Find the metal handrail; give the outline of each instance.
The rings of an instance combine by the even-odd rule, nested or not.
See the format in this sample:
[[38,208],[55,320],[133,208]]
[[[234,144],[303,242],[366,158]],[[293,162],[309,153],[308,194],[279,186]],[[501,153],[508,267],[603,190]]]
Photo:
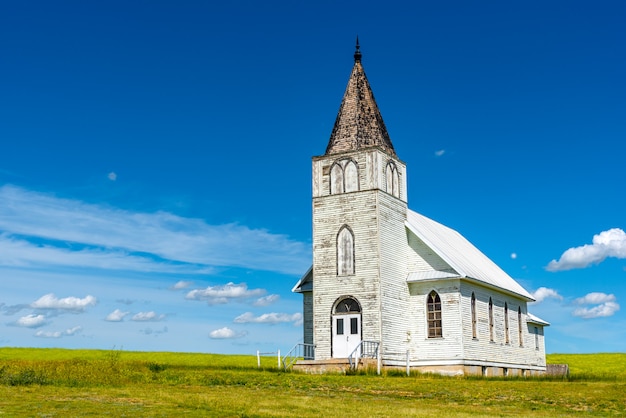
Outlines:
[[311,344],[303,343],[298,343],[292,347],[292,348],[282,359],[282,365],[285,370],[292,366],[298,359],[312,360],[314,357],[315,345]]
[[351,369],[354,370],[357,368],[361,358],[378,358],[378,352],[380,343],[377,341],[366,340],[362,340],[355,348],[352,352],[348,357],[349,364]]

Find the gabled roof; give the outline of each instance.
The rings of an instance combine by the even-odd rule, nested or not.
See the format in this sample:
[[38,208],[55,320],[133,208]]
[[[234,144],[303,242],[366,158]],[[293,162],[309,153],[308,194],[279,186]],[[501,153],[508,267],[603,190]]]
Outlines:
[[[407,216],[406,227],[430,248],[453,269],[458,273],[458,277],[474,280],[490,287],[494,287],[519,296],[530,301],[535,299],[520,285],[458,232],[424,216],[407,209]],[[425,280],[429,272],[423,272],[416,275],[411,272],[406,280],[410,281]],[[439,274],[433,269],[432,275],[435,277]]]
[[540,325],[544,326],[548,326],[551,324],[534,315],[529,312],[527,314],[527,323],[531,323]]
[[292,292],[297,293],[301,293],[311,291],[313,290],[313,275],[312,271],[313,265],[307,271],[300,279],[292,289]]
[[354,57],[355,61],[331,135],[326,151],[326,155],[358,150],[371,147],[379,147],[389,154],[395,156],[396,154],[361,63],[361,53],[357,37],[356,50]]

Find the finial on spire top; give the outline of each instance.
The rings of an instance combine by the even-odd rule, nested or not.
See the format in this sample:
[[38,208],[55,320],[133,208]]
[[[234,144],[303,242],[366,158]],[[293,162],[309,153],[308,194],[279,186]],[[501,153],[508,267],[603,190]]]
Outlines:
[[362,54],[361,56],[359,41],[358,35],[357,34],[356,41],[356,50],[354,54],[355,63],[356,62],[360,62]]

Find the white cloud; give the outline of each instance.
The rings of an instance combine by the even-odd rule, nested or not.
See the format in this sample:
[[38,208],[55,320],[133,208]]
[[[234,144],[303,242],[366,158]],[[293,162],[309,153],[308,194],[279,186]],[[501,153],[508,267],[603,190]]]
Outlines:
[[123,320],[123,318],[129,314],[129,312],[125,312],[120,310],[121,309],[116,309],[108,315],[105,319],[106,321],[115,322],[119,322]]
[[614,302],[617,298],[612,294],[607,294],[600,292],[591,292],[583,297],[575,299],[573,303],[582,305],[585,304],[599,304],[607,302]]
[[272,304],[276,302],[281,298],[278,294],[271,294],[266,296],[265,296],[258,299],[252,304],[255,306],[267,306]]
[[444,155],[446,151],[444,150],[446,149],[443,149],[435,151],[435,155],[436,157],[440,157]]
[[109,180],[114,181],[116,181],[117,177],[117,174],[114,172],[110,172],[107,176]]
[[30,304],[31,307],[37,309],[56,309],[81,312],[85,310],[89,306],[95,305],[97,301],[95,297],[88,295],[85,298],[69,297],[58,299],[54,294],[50,293],[43,296],[36,301]]
[[185,298],[192,300],[205,300],[211,305],[228,303],[230,301],[236,299],[244,299],[261,296],[267,292],[263,289],[249,289],[245,283],[235,284],[230,282],[225,285],[210,286],[205,289],[195,289],[188,292]]
[[239,338],[244,336],[247,334],[244,332],[236,332],[228,327],[224,327],[219,329],[214,330],[209,333],[209,337],[213,339],[228,339]]
[[[77,200],[59,198],[52,195],[30,191],[10,185],[0,186],[0,230],[4,232],[4,248],[0,248],[0,265],[14,265],[19,262],[22,266],[60,265],[57,256],[66,257],[60,261],[67,265],[89,266],[99,258],[105,259],[94,265],[100,268],[130,268],[142,271],[160,270],[164,265],[174,272],[178,266],[180,270],[196,273],[198,269],[207,269],[213,266],[231,266],[293,274],[300,273],[306,269],[310,262],[310,245],[293,240],[284,235],[271,233],[262,229],[252,229],[235,223],[218,225],[211,225],[200,219],[186,218],[162,211],[153,213],[135,212],[87,203]],[[68,250],[67,243],[77,243],[77,251]],[[46,240],[47,246],[37,245],[42,239]],[[6,247],[19,258],[5,252]],[[21,236],[21,241],[11,238],[17,235]],[[131,262],[127,261],[128,257],[136,257]],[[88,261],[81,261],[82,257],[87,257]]]
[[556,290],[544,287],[539,287],[536,291],[532,293],[533,298],[535,299],[535,303],[539,303],[548,298],[553,298],[555,299],[562,300],[563,298]]
[[35,337],[48,338],[60,338],[64,336],[71,336],[77,333],[82,330],[82,327],[78,326],[71,328],[64,331],[53,331],[55,332],[47,331],[38,331],[35,333]]
[[31,314],[18,319],[15,324],[22,327],[36,328],[45,325],[47,321],[45,316],[41,315]]
[[512,259],[516,259],[517,257],[517,255],[514,251],[513,254],[512,252],[510,256],[511,258]]
[[279,313],[269,313],[263,314],[257,317],[252,312],[247,312],[241,315],[240,315],[234,319],[234,323],[266,323],[270,324],[285,323],[293,322],[295,326],[296,325],[300,325],[302,322],[302,314],[298,313],[291,314]]
[[626,258],[626,234],[621,228],[613,228],[593,236],[592,244],[586,244],[582,246],[570,248],[563,253],[558,261],[553,259],[547,266],[545,270],[552,271],[560,271],[587,267],[591,265],[600,263],[608,257],[613,257],[621,259]]
[[149,311],[147,312],[140,312],[134,315],[132,318],[133,321],[141,321],[139,322],[148,321],[159,321],[164,319],[166,317],[163,314],[159,315],[155,312],[153,311]]
[[588,319],[611,316],[615,314],[620,308],[619,304],[616,301],[616,297],[612,294],[607,294],[599,292],[592,292],[580,298],[575,299],[574,303],[578,305],[597,305],[592,307],[584,307],[576,308],[572,313],[572,315]]
[[191,286],[194,283],[191,281],[183,281],[181,280],[172,286],[172,289],[175,290],[185,289]]

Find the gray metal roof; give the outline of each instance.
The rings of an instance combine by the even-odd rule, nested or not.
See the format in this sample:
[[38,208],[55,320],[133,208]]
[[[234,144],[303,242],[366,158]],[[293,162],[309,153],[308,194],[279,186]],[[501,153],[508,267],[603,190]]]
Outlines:
[[527,315],[527,323],[531,323],[540,325],[544,326],[548,326],[551,324],[546,321],[528,312]]
[[[535,299],[518,283],[479,250],[460,234],[456,231],[422,215],[407,209],[407,216],[406,227],[429,247],[462,277],[468,278],[522,297],[530,301]],[[413,282],[418,277],[408,276]]]
[[292,289],[292,292],[297,293],[301,293],[311,291],[313,290],[313,276],[312,271],[313,265],[307,271],[300,279]]

